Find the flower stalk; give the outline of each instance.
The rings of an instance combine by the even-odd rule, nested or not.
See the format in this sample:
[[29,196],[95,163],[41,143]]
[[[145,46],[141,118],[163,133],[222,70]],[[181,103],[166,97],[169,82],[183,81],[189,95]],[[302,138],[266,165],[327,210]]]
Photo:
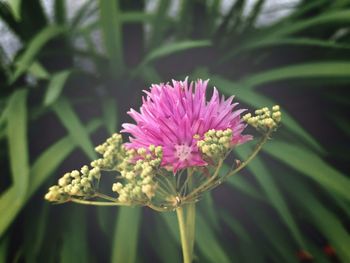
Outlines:
[[195,235],[195,203],[191,203],[186,205],[176,208],[176,212],[179,226],[179,230],[180,234],[181,244],[183,255],[183,262],[186,263],[191,263],[193,259],[193,255]]

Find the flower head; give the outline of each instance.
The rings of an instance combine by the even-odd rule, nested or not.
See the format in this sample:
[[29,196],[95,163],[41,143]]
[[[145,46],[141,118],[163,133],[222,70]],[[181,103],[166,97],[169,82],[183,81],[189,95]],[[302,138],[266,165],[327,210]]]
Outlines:
[[208,81],[197,80],[197,82],[188,84],[187,79],[184,81],[173,81],[172,85],[168,83],[166,84],[152,85],[149,91],[144,91],[147,96],[143,98],[143,104],[140,108],[140,113],[132,109],[127,113],[136,121],[136,124],[127,123],[123,124],[123,132],[131,133],[130,142],[125,144],[130,149],[147,148],[151,145],[161,146],[163,150],[162,166],[171,167],[175,172],[180,169],[195,166],[203,166],[207,164],[202,155],[197,145],[198,141],[204,138],[204,134],[210,130],[223,130],[232,129],[232,135],[230,143],[233,146],[237,144],[243,143],[252,138],[250,135],[241,135],[246,126],[241,120],[240,114],[246,110],[233,110],[239,103],[232,103],[233,96],[226,100],[223,96],[220,98],[218,91],[214,88],[212,96],[208,102],[206,99],[206,93]]

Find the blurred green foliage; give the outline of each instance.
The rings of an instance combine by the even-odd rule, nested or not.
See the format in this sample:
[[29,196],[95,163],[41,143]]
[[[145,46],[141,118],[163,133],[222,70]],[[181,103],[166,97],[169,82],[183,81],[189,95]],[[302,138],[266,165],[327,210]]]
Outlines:
[[[210,78],[210,83],[227,95],[234,95],[250,109],[281,104],[284,118],[280,134],[266,145],[264,153],[251,163],[244,175],[232,178],[226,186],[201,200],[197,222],[195,257],[197,262],[312,262],[308,255],[312,255],[314,262],[350,262],[350,177],[343,172],[350,157],[346,144],[350,131],[345,113],[349,106],[347,87],[350,81],[350,0],[328,0],[301,1],[291,13],[279,21],[267,26],[257,26],[257,20],[266,1],[258,0],[248,14],[243,13],[247,1],[237,0],[224,15],[220,10],[220,1],[180,1],[177,16],[170,16],[171,1],[156,1],[155,10],[146,12],[144,1],[87,0],[70,19],[67,15],[67,0],[54,0],[53,21],[47,18],[39,0],[0,1],[0,19],[24,45],[10,61],[0,44],[0,153],[1,157],[0,196],[0,262],[179,262],[181,255],[175,215],[171,213],[161,215],[137,208],[132,209],[88,208],[74,205],[50,206],[44,202],[42,197],[48,185],[65,170],[76,167],[95,156],[93,146],[118,129],[121,122],[125,121],[127,109],[140,104],[141,90],[153,83],[189,77]],[[299,110],[296,98],[302,98],[308,103],[306,110],[321,115],[324,119],[321,127],[313,128],[306,112]],[[245,158],[251,146],[237,147],[237,158]],[[339,137],[346,140],[336,148],[331,142]],[[332,127],[325,140],[322,136],[322,127]],[[324,246],[331,246],[336,253],[324,253]]]

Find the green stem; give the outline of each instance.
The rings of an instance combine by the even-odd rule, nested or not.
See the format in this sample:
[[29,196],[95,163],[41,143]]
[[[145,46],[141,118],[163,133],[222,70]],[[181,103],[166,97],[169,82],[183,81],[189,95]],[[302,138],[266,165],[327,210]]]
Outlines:
[[187,207],[187,211],[186,220],[188,236],[188,241],[191,254],[191,259],[193,259],[193,254],[195,239],[195,218],[196,212],[195,203],[190,203],[184,207]]
[[218,177],[219,173],[220,170],[223,163],[223,159],[222,159],[220,160],[219,160],[218,164],[214,173],[212,177],[211,177],[201,185],[197,188],[192,191],[189,195],[185,196],[184,201],[192,201],[191,199],[197,195],[197,193],[201,193],[207,187],[211,185],[214,180]]
[[116,198],[114,198],[110,196],[106,195],[102,193],[96,192],[95,195],[97,197],[99,197],[106,200],[114,202],[118,202],[118,199]]
[[240,171],[250,163],[260,151],[265,143],[266,143],[268,139],[269,139],[272,132],[272,130],[268,132],[267,132],[261,139],[249,157],[235,169],[230,172],[223,177],[223,179],[224,179],[237,173]]
[[109,202],[92,201],[86,200],[75,198],[70,198],[69,201],[81,204],[87,205],[104,206],[129,206],[132,204],[127,203]]
[[[193,258],[193,253],[195,234],[195,205],[196,204],[192,203],[185,206],[181,206],[176,209],[179,226],[180,235],[183,254],[183,262],[186,263],[191,263]],[[186,218],[185,215],[185,210],[186,212]]]

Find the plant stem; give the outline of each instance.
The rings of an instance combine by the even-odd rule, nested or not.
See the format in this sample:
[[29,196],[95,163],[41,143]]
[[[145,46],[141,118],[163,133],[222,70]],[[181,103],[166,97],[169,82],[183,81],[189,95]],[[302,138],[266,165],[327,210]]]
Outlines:
[[128,203],[122,203],[112,202],[108,202],[92,201],[86,200],[75,198],[71,198],[70,201],[73,202],[86,205],[104,206],[130,206],[130,204]]
[[261,150],[263,145],[266,143],[270,136],[272,132],[273,131],[269,131],[260,139],[259,143],[258,143],[249,157],[235,169],[231,171],[222,178],[224,179],[237,173],[249,164],[260,151]]
[[[179,226],[180,235],[183,254],[183,262],[186,263],[192,263],[195,232],[195,203],[190,203],[190,204],[183,206],[181,206],[176,209]],[[185,210],[186,212],[186,218],[185,215]]]

